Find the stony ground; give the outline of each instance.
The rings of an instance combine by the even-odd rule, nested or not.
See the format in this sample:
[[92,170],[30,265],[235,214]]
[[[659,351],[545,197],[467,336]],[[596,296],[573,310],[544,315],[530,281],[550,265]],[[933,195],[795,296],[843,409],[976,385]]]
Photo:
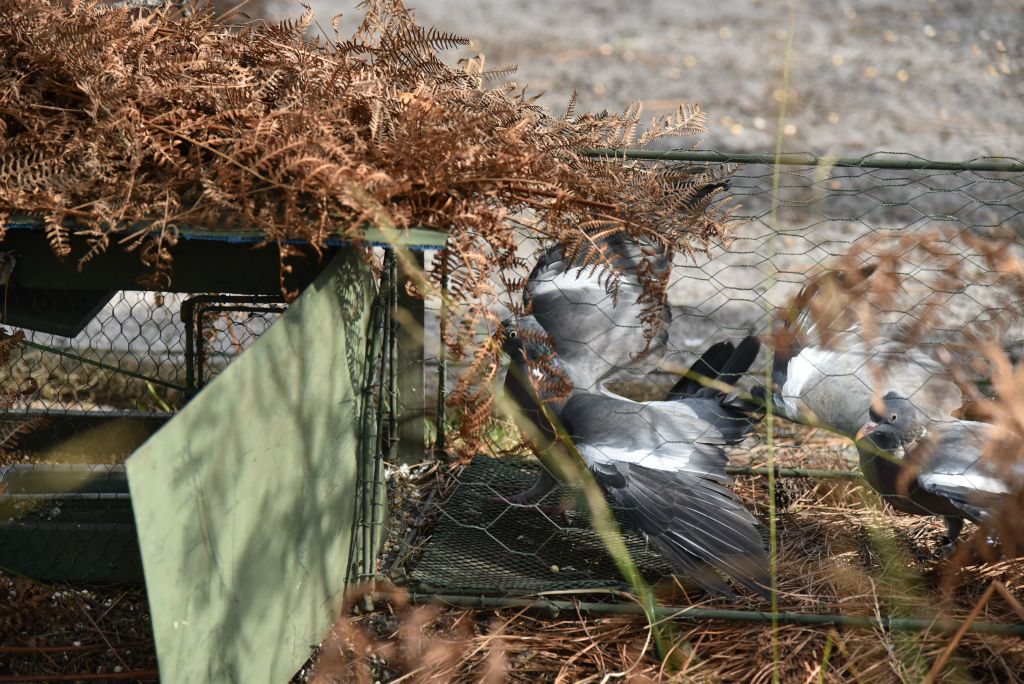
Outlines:
[[[1000,0],[981,5],[964,0],[888,2],[881,0],[791,3],[780,0],[718,0],[714,2],[679,2],[675,0],[590,0],[581,3],[537,0],[409,0],[422,23],[474,38],[472,53],[484,52],[490,65],[519,64],[515,80],[544,95],[541,101],[558,111],[574,89],[580,90],[579,111],[622,108],[632,100],[642,100],[650,114],[669,112],[680,100],[697,100],[708,110],[712,130],[705,147],[733,151],[773,151],[788,44],[789,99],[784,127],[786,150],[858,155],[880,150],[897,150],[931,158],[962,159],[985,155],[1022,156],[1024,112],[1016,105],[1024,95],[1021,2]],[[313,0],[313,9],[324,19],[340,11],[354,23],[357,14],[348,3]],[[297,3],[273,5],[276,15],[295,14]]]

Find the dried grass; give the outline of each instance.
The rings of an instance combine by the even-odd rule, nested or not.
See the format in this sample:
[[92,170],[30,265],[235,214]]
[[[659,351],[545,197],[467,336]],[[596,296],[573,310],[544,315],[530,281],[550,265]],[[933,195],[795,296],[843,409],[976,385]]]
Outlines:
[[[773,633],[782,657],[776,665],[772,659],[773,629],[768,625],[718,621],[677,622],[671,667],[657,658],[647,622],[642,617],[606,616],[582,613],[551,618],[520,610],[478,610],[411,604],[402,589],[387,588],[376,613],[346,614],[324,644],[311,681],[593,682],[616,681],[772,682],[776,669],[782,682],[920,682],[952,644],[949,659],[941,665],[942,681],[1024,681],[1024,642],[1019,638],[966,633],[957,639],[941,631],[906,632],[782,624]],[[1001,582],[1011,595],[1024,593],[1024,560],[947,567],[935,554],[944,530],[940,520],[895,514],[883,507],[859,481],[782,478],[777,481],[780,611],[841,615],[966,619],[995,580]],[[776,462],[795,467],[845,470],[856,455],[848,442],[826,432],[776,422]],[[767,516],[768,490],[764,477],[738,477],[735,490],[759,517]],[[977,613],[978,622],[1024,623],[1012,603],[996,591]],[[764,610],[768,606],[751,597],[734,605],[690,594],[694,606]],[[744,465],[765,465],[765,448],[737,450],[732,461]],[[664,605],[690,605],[684,595],[659,584],[658,595]],[[452,471],[440,467],[433,472],[443,490],[452,490]],[[360,589],[348,601],[349,610],[359,604]],[[581,600],[600,600],[600,596],[582,595]],[[417,486],[428,487],[434,484],[424,479]]]
[[135,681],[156,680],[156,657],[145,593],[142,587],[107,586],[103,587],[72,587],[46,583],[0,573],[0,672],[6,681],[82,681],[90,677],[107,681],[123,678]]

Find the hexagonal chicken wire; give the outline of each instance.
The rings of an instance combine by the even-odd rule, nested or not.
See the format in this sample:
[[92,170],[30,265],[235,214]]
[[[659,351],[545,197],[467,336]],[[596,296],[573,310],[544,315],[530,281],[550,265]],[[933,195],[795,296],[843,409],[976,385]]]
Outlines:
[[[1024,255],[1018,228],[1024,208],[1024,162],[1014,159],[979,159],[961,163],[935,162],[907,155],[881,153],[861,158],[821,158],[810,155],[745,155],[710,152],[645,152],[596,150],[593,155],[677,161],[686,164],[730,164],[736,167],[726,196],[740,206],[735,215],[739,222],[728,245],[716,245],[710,252],[677,262],[669,292],[672,314],[669,361],[678,370],[685,369],[710,342],[768,331],[778,308],[787,305],[812,273],[870,237],[889,231],[896,235],[916,235],[940,226],[966,230],[980,236],[1013,236],[1017,255]],[[390,573],[409,586],[417,600],[430,601],[433,595],[461,605],[487,607],[531,605],[537,595],[551,591],[629,588],[582,514],[564,516],[500,503],[500,497],[526,489],[534,465],[511,458],[480,457],[465,469],[445,501],[430,501],[419,510],[425,529],[411,533],[393,559]],[[773,468],[765,468],[766,438],[762,431],[730,453],[742,495],[765,524],[769,513],[763,475],[814,479],[779,482],[775,506],[809,506],[816,481],[854,487],[859,480],[852,443],[823,440],[815,433],[781,427],[775,431]],[[943,325],[929,328],[922,346],[955,343],[975,320],[993,320],[1004,313],[1005,304],[993,290],[978,284],[949,295]],[[666,579],[668,568],[621,516],[626,543],[647,582]],[[640,395],[658,399],[677,377],[669,373],[654,373]],[[924,524],[913,531],[912,552],[928,556],[927,542],[940,535]],[[927,287],[928,263],[908,265],[907,288]],[[815,451],[822,458],[779,469],[802,448]],[[1003,346],[1016,350],[1024,334],[1019,324],[1010,327]],[[814,617],[818,623],[855,624],[835,615]],[[779,528],[786,538],[796,534],[800,524],[786,522]],[[558,503],[566,490],[554,490],[540,504]],[[1024,626],[1001,625],[992,630],[1024,634]],[[928,619],[904,625],[907,629],[928,629]],[[874,618],[863,618],[861,626],[879,625]],[[973,264],[974,255],[964,253],[963,262]],[[762,611],[745,619],[767,619]],[[782,621],[801,621],[800,615]],[[899,314],[887,322],[898,324]]]

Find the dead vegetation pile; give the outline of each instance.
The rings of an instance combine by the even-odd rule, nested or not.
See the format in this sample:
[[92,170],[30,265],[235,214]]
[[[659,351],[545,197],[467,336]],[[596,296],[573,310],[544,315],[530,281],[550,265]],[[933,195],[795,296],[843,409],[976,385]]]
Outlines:
[[[468,45],[467,38],[419,26],[400,0],[374,0],[364,3],[365,19],[351,38],[324,30],[309,11],[297,21],[239,23],[216,17],[211,6],[195,5],[191,10],[114,8],[95,1],[0,0],[0,226],[11,213],[28,213],[44,220],[50,244],[57,254],[68,255],[73,235],[86,239],[90,248],[82,262],[107,249],[135,249],[148,266],[151,288],[168,283],[177,229],[185,225],[220,230],[257,230],[280,249],[282,286],[295,250],[286,241],[299,238],[319,247],[337,234],[358,241],[366,224],[402,231],[417,226],[448,233],[447,246],[433,272],[434,286],[446,277],[454,322],[446,341],[456,355],[468,354],[473,332],[496,323],[488,307],[498,275],[518,265],[515,218],[528,215],[531,234],[560,242],[573,253],[588,248],[596,237],[619,233],[669,255],[701,249],[724,234],[725,212],[713,206],[722,169],[587,158],[584,151],[599,147],[642,147],[664,136],[691,136],[702,132],[705,116],[698,106],[687,104],[640,132],[641,106],[632,106],[622,113],[575,114],[572,99],[561,116],[546,111],[522,88],[505,80],[511,69],[488,70],[481,55],[452,66],[442,53]],[[499,350],[486,345],[474,350],[473,376],[457,388],[453,400],[480,422],[490,406],[477,384],[495,374]],[[644,276],[647,327],[655,326],[665,299],[665,278]],[[587,251],[594,267],[609,270],[608,290],[618,287],[614,267],[599,249]]]
[[135,586],[112,586],[68,587],[0,573],[0,682],[152,681],[158,679],[156,656],[145,589]]

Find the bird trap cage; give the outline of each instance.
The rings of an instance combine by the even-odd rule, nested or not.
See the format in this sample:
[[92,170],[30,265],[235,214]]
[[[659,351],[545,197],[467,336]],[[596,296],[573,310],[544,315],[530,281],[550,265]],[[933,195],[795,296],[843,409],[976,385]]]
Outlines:
[[[7,286],[4,386],[11,403],[5,416],[8,445],[3,481],[5,567],[41,577],[90,582],[145,578],[162,663],[207,663],[241,662],[238,634],[261,622],[251,611],[262,610],[309,627],[291,646],[296,657],[319,639],[328,609],[299,597],[310,584],[334,596],[341,585],[386,574],[409,589],[415,600],[494,608],[515,607],[612,613],[645,612],[639,605],[614,601],[615,592],[636,590],[591,524],[587,512],[559,506],[574,490],[561,486],[531,507],[502,500],[531,484],[539,465],[522,454],[480,455],[440,489],[399,498],[401,469],[393,470],[390,524],[386,526],[385,462],[419,463],[424,448],[424,338],[411,333],[424,310],[405,299],[404,276],[392,251],[383,252],[376,276],[341,242],[322,257],[298,261],[294,276],[305,292],[291,307],[281,302],[277,255],[262,254],[241,236],[185,236],[176,249],[173,291],[139,291],[137,259],[110,250],[78,274],[55,260],[35,222],[11,223],[5,245],[19,259]],[[700,352],[716,341],[765,332],[813,272],[886,231],[898,236],[924,235],[938,228],[985,236],[1013,235],[1024,201],[1024,163],[1012,160],[939,163],[893,154],[846,160],[687,152],[661,155],[681,162],[735,166],[726,195],[738,205],[731,241],[676,264],[669,293],[672,316],[664,365],[642,381],[613,387],[638,399],[661,398]],[[873,596],[881,606],[842,599],[863,594],[865,583],[892,588],[876,530],[892,552],[909,558],[914,573],[926,576],[939,565],[933,547],[942,530],[931,520],[890,513],[863,502],[855,451],[845,440],[775,421],[728,449],[735,494],[760,522],[758,533],[778,559],[779,609],[751,599],[748,606],[690,606],[692,586],[672,584],[672,566],[631,523],[627,510],[611,507],[637,574],[659,597],[661,616],[949,632],[959,625],[935,613],[930,591]],[[197,658],[178,627],[195,585],[223,572],[220,553],[257,567],[266,558],[291,558],[286,574],[311,579],[257,604],[220,613],[213,607],[236,604],[237,594],[260,595],[271,580],[257,572],[236,576],[227,591],[188,618],[208,635],[209,658]],[[998,319],[1009,306],[982,286],[953,294],[977,305],[949,304],[950,315],[922,343],[950,345],[972,321]],[[1004,618],[972,623],[977,636],[1024,634],[1024,627]],[[966,571],[1020,587],[1020,569],[1011,563]],[[245,534],[230,540],[205,533],[205,521],[246,520]],[[443,248],[443,236],[418,231],[405,239],[415,251]],[[437,358],[437,390],[442,397],[458,369]],[[983,272],[984,263],[953,240],[950,248]],[[817,596],[813,610],[789,596]],[[956,599],[965,611],[973,598],[969,590]],[[1015,350],[1016,328],[1004,345]],[[179,558],[163,565],[146,558]],[[445,425],[444,401],[436,421]],[[909,276],[928,274],[928,263]]]
[[[611,383],[609,388],[639,400],[660,399],[701,352],[714,342],[757,334],[769,341],[778,317],[811,278],[852,255],[860,265],[892,254],[892,244],[905,244],[899,292],[910,307],[878,312],[878,325],[887,330],[914,331],[916,345],[928,353],[953,350],[942,362],[969,368],[977,354],[962,343],[983,324],[1002,323],[1000,344],[1014,357],[1022,334],[1017,303],[998,283],[975,238],[1008,240],[1006,254],[1024,256],[1019,230],[1024,202],[1024,163],[1014,159],[978,159],[961,163],[936,162],[909,155],[881,153],[859,158],[824,158],[800,154],[768,155],[689,152],[626,152],[626,157],[734,167],[723,200],[734,202],[736,224],[728,242],[676,262],[669,290],[671,318],[665,362],[641,382]],[[613,501],[612,509],[635,568],[663,605],[657,616],[920,631],[933,635],[950,634],[978,598],[980,578],[997,578],[1013,590],[1024,586],[1020,562],[968,565],[951,613],[938,614],[936,594],[943,567],[936,549],[943,532],[940,518],[907,516],[880,505],[862,480],[852,439],[774,419],[727,449],[735,496],[756,516],[764,545],[775,556],[778,604],[752,600],[739,605],[690,605],[707,597],[671,580],[672,568]],[[534,482],[539,465],[519,452],[476,456],[455,478],[423,498],[407,516],[417,521],[387,561],[390,576],[409,590],[414,600],[484,608],[531,607],[550,613],[588,611],[600,614],[650,613],[649,607],[615,600],[615,592],[638,590],[589,523],[588,512],[562,506],[572,490],[562,485],[528,506],[506,500]],[[971,633],[1024,635],[1024,624],[1012,615],[970,622]],[[935,275],[954,264],[964,284],[937,288]],[[771,380],[762,369],[771,361],[763,351],[748,380],[763,384]],[[1020,642],[1013,642],[1014,663],[1024,657]],[[622,151],[596,150],[594,156],[622,156]],[[975,377],[983,394],[992,390],[983,377]],[[915,256],[912,247],[918,241],[930,247]]]
[[[375,266],[347,241],[332,239],[321,253],[296,243],[289,285],[302,293],[291,305],[284,302],[277,246],[259,246],[260,236],[182,230],[169,283],[157,289],[139,289],[144,268],[137,256],[110,249],[76,272],[83,243],[63,262],[52,255],[39,222],[16,216],[8,223],[4,249],[15,264],[7,279],[0,376],[5,404],[0,469],[0,566],[6,574],[84,586],[144,581],[163,668],[190,677],[187,661],[228,668],[240,643],[229,632],[258,625],[243,611],[225,619],[224,608],[239,591],[259,593],[279,575],[308,578],[251,610],[276,612],[299,632],[290,661],[272,654],[283,677],[291,674],[332,619],[330,600],[348,583],[373,576],[386,510],[383,462],[396,454],[400,413],[399,386],[419,374],[419,386],[401,387],[404,396],[422,398],[422,341],[402,340],[400,364],[396,306],[417,307],[398,291],[398,265],[391,248],[376,247]],[[216,573],[212,567],[238,553],[249,569],[219,597],[195,599]],[[217,650],[196,660],[194,641],[182,640],[174,625],[187,618]],[[428,231],[414,231],[402,249],[438,245]],[[386,244],[370,229],[367,242]],[[290,539],[305,550],[291,552]]]

